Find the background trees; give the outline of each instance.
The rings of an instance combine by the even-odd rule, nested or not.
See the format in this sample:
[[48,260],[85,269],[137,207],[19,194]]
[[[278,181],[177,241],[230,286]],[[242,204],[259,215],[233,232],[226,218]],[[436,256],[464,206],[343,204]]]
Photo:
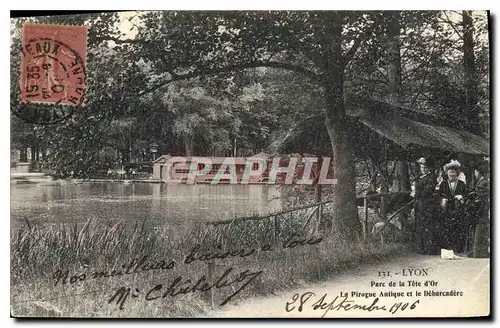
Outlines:
[[[447,125],[463,127],[477,133],[488,134],[489,104],[487,21],[484,13],[430,11],[390,13],[382,12],[169,12],[109,13],[37,18],[39,22],[89,25],[88,88],[86,106],[61,124],[46,126],[30,126],[12,115],[12,145],[36,146],[47,166],[53,168],[58,176],[86,177],[96,172],[131,161],[148,160],[149,145],[158,144],[160,153],[183,155],[247,156],[262,151],[272,151],[279,142],[300,129],[309,136],[292,142],[294,148],[333,157],[333,167],[339,182],[333,189],[335,228],[348,237],[356,236],[360,229],[355,202],[356,193],[355,164],[360,157],[355,140],[363,136],[361,131],[353,130],[344,100],[344,91],[396,103],[439,116]],[[18,107],[17,83],[20,41],[17,29],[24,20],[12,21],[11,108],[14,113]],[[406,164],[402,158],[395,174],[401,182],[392,188],[407,188]],[[375,153],[385,168],[390,168],[382,143]],[[386,169],[385,187],[390,188],[391,169]]]

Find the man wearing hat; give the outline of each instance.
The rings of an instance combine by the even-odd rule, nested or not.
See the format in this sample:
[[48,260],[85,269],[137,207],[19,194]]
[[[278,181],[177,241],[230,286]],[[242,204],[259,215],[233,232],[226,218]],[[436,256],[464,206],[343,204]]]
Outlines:
[[439,251],[438,243],[439,237],[436,232],[439,224],[438,202],[436,198],[436,176],[434,171],[436,167],[436,163],[432,158],[421,158],[417,159],[420,169],[420,175],[415,182],[415,204],[414,204],[417,241],[417,251],[422,254],[436,255]]

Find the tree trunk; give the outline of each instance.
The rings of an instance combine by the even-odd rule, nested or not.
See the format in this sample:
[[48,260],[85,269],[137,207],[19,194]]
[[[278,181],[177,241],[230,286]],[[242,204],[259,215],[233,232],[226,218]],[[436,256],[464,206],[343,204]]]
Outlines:
[[31,146],[30,151],[31,149],[31,162],[34,162],[35,161],[35,157],[36,151],[34,146]]
[[409,191],[411,187],[409,176],[408,162],[402,160],[398,160],[394,162],[395,168],[395,175],[393,181],[392,188],[394,192],[407,191]]
[[189,136],[188,135],[185,139],[185,156],[192,156],[193,150],[193,138]]
[[[475,65],[474,42],[473,34],[474,28],[473,24],[472,13],[464,10],[462,13],[463,17],[462,25],[463,29],[463,51],[464,59],[463,61],[465,85],[464,84],[466,101],[464,110],[465,120],[465,129],[476,134],[481,134],[477,104],[477,94],[476,71]],[[465,168],[464,172],[466,176],[467,183],[469,187],[473,187],[472,181],[473,171],[470,164],[472,159],[468,159],[466,156],[463,162]]]
[[356,201],[356,191],[354,145],[350,143],[353,139],[349,137],[349,125],[346,114],[344,100],[344,61],[342,53],[342,39],[343,17],[339,12],[329,13],[332,19],[326,25],[328,38],[325,42],[327,45],[325,61],[325,94],[326,98],[325,123],[333,150],[332,162],[334,179],[337,179],[337,183],[333,185],[332,213],[333,219],[333,231],[338,238],[350,241],[358,239],[361,235],[361,225],[358,215]]
[[381,186],[380,190],[381,196],[380,209],[380,213],[384,220],[385,222],[387,219],[389,208],[389,198],[387,194],[389,193],[389,184],[383,177],[381,180]]
[[[387,22],[388,36],[387,54],[388,58],[388,76],[390,83],[390,91],[389,98],[391,103],[396,106],[401,104],[402,93],[401,82],[401,66],[400,43],[400,11],[393,11],[391,12],[387,12],[388,18]],[[395,175],[393,181],[393,191],[410,191],[410,182],[407,162],[399,160],[394,163],[395,167]]]
[[361,232],[361,227],[358,215],[356,202],[355,181],[355,164],[352,148],[349,141],[346,121],[334,121],[327,119],[326,125],[330,138],[333,150],[333,154],[332,158],[334,178],[337,179],[337,183],[333,185],[333,197],[332,201],[334,224],[334,231],[348,239],[359,236]]
[[[394,105],[400,105],[402,96],[401,75],[400,32],[400,11],[387,12],[388,18],[387,22],[388,36],[387,54],[388,56],[388,76],[390,83],[390,90],[389,101]],[[411,187],[410,182],[408,163],[403,160],[396,160],[394,163],[395,167],[392,188],[392,192],[410,191]],[[408,211],[405,211],[400,214],[399,219],[402,226],[403,233],[405,236],[409,236],[409,232]]]
[[25,147],[21,147],[20,150],[20,160],[18,161],[22,162],[26,162],[28,161],[27,157],[28,159],[27,152],[27,148]]
[[387,45],[388,67],[387,66],[388,74],[388,78],[390,82],[389,89],[390,89],[389,98],[390,102],[394,105],[399,105],[401,102],[401,70],[400,39],[400,23],[399,18],[400,14],[399,11],[391,11],[386,13],[387,17],[387,22],[388,40]]
[[337,183],[333,185],[333,225],[334,223],[333,231],[337,232],[338,236],[344,237],[348,240],[359,237],[361,232],[361,225],[358,216],[356,201],[355,180],[355,160],[351,143],[352,138],[349,138],[349,127],[345,112],[343,94],[343,74],[340,73],[327,89],[327,107],[326,126],[330,139],[333,151],[332,160],[334,179],[337,179]]
[[474,45],[473,33],[474,29],[471,11],[467,11],[463,10],[463,19],[462,23],[463,27],[463,37],[464,41],[463,46],[464,62],[463,60],[464,67],[465,89],[466,102],[464,110],[466,129],[474,133],[479,134],[480,130],[479,120],[477,108],[477,91],[475,62]]

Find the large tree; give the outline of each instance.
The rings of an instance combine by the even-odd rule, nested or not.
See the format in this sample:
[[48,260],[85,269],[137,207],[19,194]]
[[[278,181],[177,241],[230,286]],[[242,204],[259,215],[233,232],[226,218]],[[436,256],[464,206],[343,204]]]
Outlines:
[[[83,16],[38,18],[39,22],[71,24],[85,24],[89,26],[88,87],[86,107],[59,125],[34,127],[35,134],[50,151],[49,159],[62,176],[83,176],[107,165],[102,159],[103,150],[113,146],[115,151],[139,151],[155,141],[160,147],[160,151],[181,154],[187,150],[197,153],[192,147],[193,142],[208,154],[217,145],[223,151],[247,154],[262,150],[279,134],[299,121],[316,123],[313,130],[327,137],[329,145],[317,148],[330,149],[337,182],[333,195],[335,224],[338,231],[346,237],[356,236],[359,231],[355,201],[355,137],[359,131],[353,131],[344,100],[344,89],[365,95],[391,101],[398,97],[401,104],[441,114],[450,98],[443,98],[443,88],[434,88],[440,80],[456,86],[456,64],[464,65],[453,48],[455,41],[445,23],[439,21],[439,12],[400,12],[400,66],[386,51],[396,55],[396,47],[388,47],[388,42],[398,31],[387,31],[388,15],[380,12],[160,12],[87,14]],[[487,74],[487,65],[483,65],[486,51],[475,51],[477,76]],[[123,19],[134,18],[138,24],[129,31],[123,30]],[[13,52],[14,69],[11,80],[17,81],[19,52]],[[15,81],[10,104],[14,112],[18,104]],[[198,87],[206,91],[200,98],[195,91]],[[478,104],[485,101],[478,93]],[[318,129],[317,122],[325,125]]]
[[144,14],[138,35],[132,39],[112,37],[102,37],[103,41],[133,47],[134,58],[142,58],[156,69],[155,81],[149,81],[140,95],[155,91],[173,82],[200,76],[213,75],[225,76],[229,73],[255,67],[266,67],[289,70],[301,74],[324,89],[324,107],[325,123],[333,151],[333,170],[338,182],[334,187],[333,198],[333,215],[338,233],[348,238],[359,235],[360,229],[355,200],[355,168],[354,147],[344,101],[344,75],[346,67],[361,46],[371,35],[379,23],[380,13],[344,12],[156,12]]

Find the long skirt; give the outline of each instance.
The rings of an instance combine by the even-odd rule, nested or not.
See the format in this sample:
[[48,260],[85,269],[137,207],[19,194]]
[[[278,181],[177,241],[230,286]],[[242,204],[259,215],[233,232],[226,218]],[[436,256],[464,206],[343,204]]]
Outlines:
[[417,251],[421,254],[435,255],[439,254],[439,232],[440,218],[435,201],[431,199],[419,199],[415,201],[415,217],[416,245]]
[[486,258],[490,257],[490,216],[489,209],[482,209],[475,218],[474,227],[474,232],[472,248],[472,257],[479,258]]
[[464,212],[459,208],[456,209],[451,209],[444,211],[442,221],[443,223],[441,235],[441,241],[440,243],[442,248],[449,249],[453,250],[456,253],[464,253],[467,239],[468,225],[467,218]]

